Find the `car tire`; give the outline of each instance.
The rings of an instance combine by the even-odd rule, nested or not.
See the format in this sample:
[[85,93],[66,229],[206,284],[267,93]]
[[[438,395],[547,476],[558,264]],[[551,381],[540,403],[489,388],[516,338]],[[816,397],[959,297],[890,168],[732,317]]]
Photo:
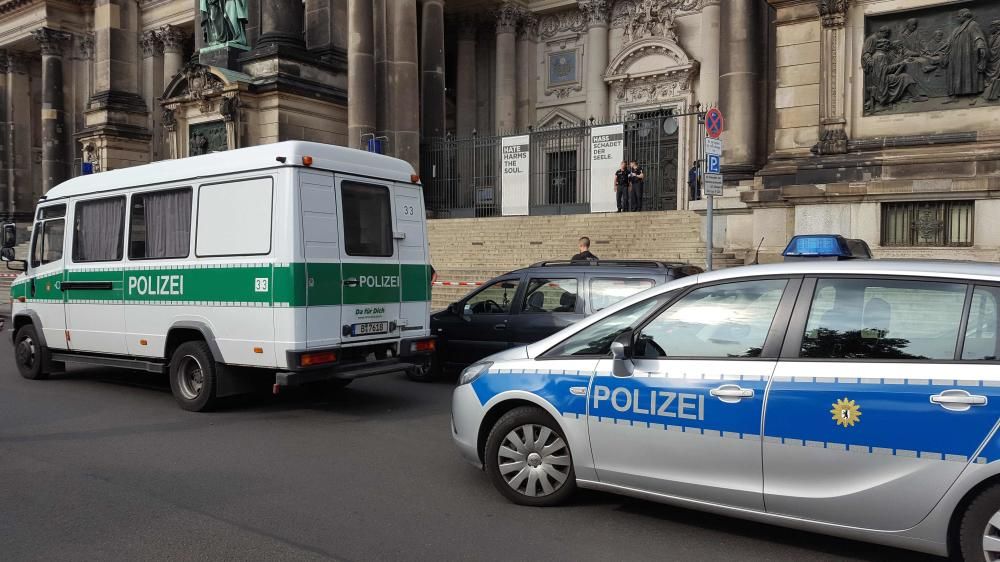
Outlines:
[[172,393],[181,408],[190,411],[201,412],[208,411],[216,405],[217,367],[208,345],[201,341],[190,341],[182,344],[175,350],[170,362],[169,373],[170,384]]
[[[959,534],[960,559],[966,561],[995,560],[1000,557],[1000,485],[993,485],[979,493],[968,505],[962,517]],[[985,550],[984,539],[988,536],[996,539],[995,544],[995,550],[989,551],[990,557]]]
[[495,487],[512,502],[522,505],[540,507],[557,505],[566,501],[575,492],[576,484],[571,452],[561,429],[552,417],[537,407],[524,406],[513,409],[502,416],[492,428],[486,442],[485,453],[486,470]]
[[43,380],[48,378],[50,373],[45,368],[48,363],[48,357],[49,351],[41,345],[36,329],[33,324],[26,324],[17,331],[14,340],[14,356],[19,373],[23,378],[31,380]]
[[406,369],[406,374],[409,379],[416,382],[433,382],[441,378],[440,365],[436,358],[432,358],[425,364],[412,366]]

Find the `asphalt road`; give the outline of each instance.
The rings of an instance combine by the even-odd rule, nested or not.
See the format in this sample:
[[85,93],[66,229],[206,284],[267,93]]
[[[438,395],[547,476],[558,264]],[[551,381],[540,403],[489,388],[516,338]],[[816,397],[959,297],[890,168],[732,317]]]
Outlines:
[[6,331],[0,343],[0,558],[7,560],[311,560],[724,560],[932,560],[913,553],[746,522],[602,493],[581,493],[569,507],[534,509],[511,505],[493,489],[484,474],[459,459],[449,435],[450,384],[415,384],[396,374],[359,381],[339,393],[300,392],[238,400],[215,414],[192,414],[176,408],[165,380],[152,375],[105,369],[74,369],[50,381],[27,381],[18,377],[11,360],[11,346]]

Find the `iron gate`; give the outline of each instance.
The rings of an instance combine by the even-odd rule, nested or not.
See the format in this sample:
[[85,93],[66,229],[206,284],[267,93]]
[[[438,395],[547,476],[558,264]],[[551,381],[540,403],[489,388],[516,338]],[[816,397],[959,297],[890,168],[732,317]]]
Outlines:
[[[609,123],[558,124],[554,127],[523,132],[529,137],[529,208],[532,215],[588,213],[590,209],[591,179],[590,175],[591,127],[622,123],[624,131],[624,159],[637,161],[644,171],[643,210],[669,210],[677,208],[679,191],[687,185],[686,177],[680,177],[681,131],[694,120],[694,139],[704,138],[704,112],[676,113],[669,108],[631,114],[627,120]],[[449,137],[426,140],[421,147],[421,168],[427,209],[438,218],[497,216],[501,214],[501,143],[504,135],[474,135],[469,137]],[[703,157],[700,145],[690,158],[699,160]],[[608,187],[613,186],[613,178],[608,177]]]

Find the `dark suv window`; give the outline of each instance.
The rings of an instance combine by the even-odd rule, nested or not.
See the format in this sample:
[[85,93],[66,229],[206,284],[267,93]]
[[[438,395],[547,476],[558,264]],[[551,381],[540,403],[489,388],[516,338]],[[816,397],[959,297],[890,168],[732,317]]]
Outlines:
[[578,293],[578,281],[574,278],[560,279],[540,278],[532,278],[528,283],[522,311],[526,313],[575,313]]
[[954,283],[871,279],[820,279],[817,283],[801,347],[801,357],[810,358],[845,359],[924,359],[947,360],[954,359],[965,299],[966,285]]

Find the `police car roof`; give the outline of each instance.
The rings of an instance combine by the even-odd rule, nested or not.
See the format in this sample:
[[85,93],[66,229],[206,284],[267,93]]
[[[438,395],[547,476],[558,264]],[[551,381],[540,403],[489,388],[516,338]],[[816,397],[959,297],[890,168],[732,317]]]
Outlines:
[[698,275],[697,282],[703,282],[757,276],[790,274],[796,275],[849,274],[953,278],[989,281],[1000,281],[1000,265],[994,263],[939,260],[854,260],[834,261],[806,259],[774,264],[756,265],[724,269]]
[[[304,141],[287,141],[174,160],[165,160],[149,164],[76,177],[58,185],[45,194],[45,201],[148,185],[173,183],[194,179],[282,166],[302,165],[302,156],[309,156],[313,158],[312,168],[409,183],[414,170],[409,163],[395,158],[344,147]],[[277,161],[279,157],[285,157],[285,164]]]

